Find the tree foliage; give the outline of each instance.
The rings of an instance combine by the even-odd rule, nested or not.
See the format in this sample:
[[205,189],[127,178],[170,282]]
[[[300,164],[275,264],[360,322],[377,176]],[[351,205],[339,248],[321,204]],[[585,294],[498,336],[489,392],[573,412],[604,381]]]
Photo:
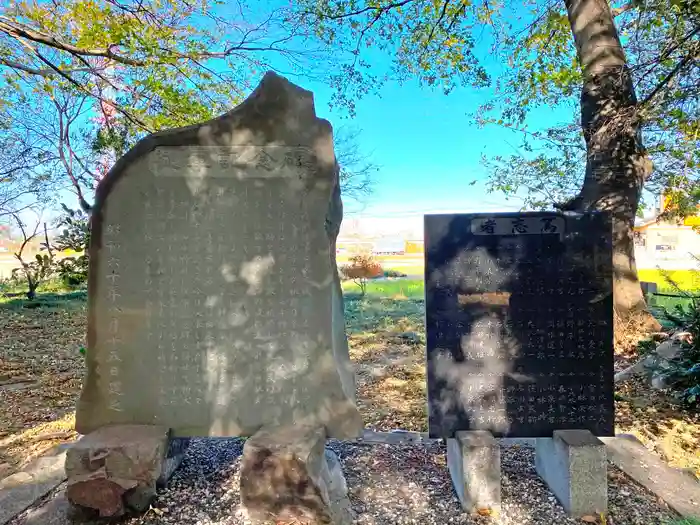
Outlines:
[[[352,52],[357,56],[342,72],[346,81],[337,89],[336,102],[351,105],[353,99],[389,78],[402,80],[413,76],[448,93],[459,84],[490,88],[493,96],[473,114],[477,124],[505,126],[521,137],[521,153],[483,159],[491,174],[488,185],[491,190],[522,197],[527,208],[548,208],[573,196],[580,186],[585,168],[586,149],[578,123],[579,93],[583,79],[564,3],[560,0],[528,0],[511,4],[462,0],[308,0],[301,2],[299,12],[322,40]],[[673,197],[669,213],[683,215],[696,210],[700,162],[700,3],[689,0],[617,0],[612,6],[639,100],[638,109],[647,150],[654,166],[646,188],[655,193],[667,190]],[[543,128],[532,125],[532,112],[552,111],[558,107],[570,108],[572,119]],[[394,57],[390,69],[380,73],[360,59],[365,48],[377,48]],[[506,67],[492,68],[494,58]]]
[[[147,133],[202,122],[226,111],[241,101],[267,70],[290,71],[300,78],[322,80],[334,63],[335,55],[312,39],[313,34],[288,13],[288,9],[255,2],[213,0],[67,0],[56,2],[14,0],[0,8],[0,111],[4,111],[0,133],[0,141],[11,138],[7,130],[16,128],[22,131],[22,148],[37,148],[42,155],[25,164],[27,174],[38,172],[70,183],[84,210],[89,211],[94,187],[117,158]],[[360,165],[360,175],[348,186],[357,191],[368,172]],[[348,180],[356,173],[346,167],[344,179]]]
[[[508,193],[523,189],[529,206],[541,208],[560,202],[574,188],[583,178],[586,150],[579,128],[572,122],[534,131],[527,118],[531,111],[541,108],[569,107],[577,114],[578,105],[577,90],[581,84],[581,73],[562,2],[538,3],[527,26],[521,31],[510,30],[500,39],[503,58],[509,60],[508,72],[497,81],[495,98],[479,109],[479,123],[502,125],[521,135],[524,155],[500,156],[484,161],[491,169],[490,188]],[[646,189],[655,194],[666,192],[675,196],[679,206],[669,208],[669,212],[682,216],[695,211],[700,159],[700,112],[698,92],[700,81],[700,7],[694,3],[672,0],[656,0],[649,2],[618,3],[613,9],[638,98],[636,110],[641,123],[646,151],[653,164],[651,175],[646,181]],[[540,184],[531,184],[533,174]]]
[[88,249],[90,240],[90,216],[81,210],[73,210],[62,204],[64,215],[59,220],[57,226],[62,228],[61,233],[53,240],[53,248],[60,251],[70,250],[77,253],[73,256],[64,257],[57,262],[57,273],[65,285],[70,287],[82,285],[88,281],[89,257]]
[[350,258],[349,264],[342,266],[340,271],[344,278],[351,280],[359,286],[361,296],[365,297],[368,280],[381,276],[383,272],[380,264],[370,255],[359,254]]

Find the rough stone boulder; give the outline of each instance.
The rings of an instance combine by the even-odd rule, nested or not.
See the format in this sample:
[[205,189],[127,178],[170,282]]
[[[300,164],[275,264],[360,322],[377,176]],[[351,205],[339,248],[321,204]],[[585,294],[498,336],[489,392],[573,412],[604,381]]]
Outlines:
[[325,449],[326,434],[322,428],[296,427],[278,428],[262,430],[246,441],[243,453],[240,486],[242,506],[249,520],[256,524],[279,523],[292,523],[300,525],[350,525],[352,521],[352,512],[347,494],[347,487],[338,458],[333,452]]
[[165,483],[182,459],[186,442],[174,441],[175,447],[170,444],[168,428],[140,425],[119,425],[110,427],[104,427],[88,435],[84,436],[67,451],[65,467],[67,479],[66,498],[76,506],[97,510],[102,517],[121,516],[128,507],[138,511],[146,510],[156,492],[156,485]]

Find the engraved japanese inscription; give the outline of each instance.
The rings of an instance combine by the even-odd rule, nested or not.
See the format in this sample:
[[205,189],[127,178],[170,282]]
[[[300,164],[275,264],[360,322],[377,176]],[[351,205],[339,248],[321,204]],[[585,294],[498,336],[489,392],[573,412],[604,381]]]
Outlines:
[[556,429],[588,429],[596,435],[613,435],[614,412],[613,391],[613,356],[612,249],[610,220],[607,214],[520,213],[516,214],[492,214],[426,215],[425,220],[426,319],[428,371],[429,430],[432,437],[452,437],[457,430],[488,430],[499,436],[528,437],[550,437]]
[[[354,379],[342,323],[342,298],[334,256],[335,233],[328,227],[332,210],[339,210],[338,171],[333,151],[330,125],[314,116],[311,94],[275,76],[267,76],[267,94],[261,87],[251,101],[214,121],[146,139],[120,161],[101,184],[94,213],[90,263],[87,374],[76,417],[76,427],[83,435],[103,425],[124,423],[161,424],[180,436],[225,436],[250,435],[264,426],[292,424],[324,426],[330,437],[355,437],[363,427],[355,402]],[[261,120],[262,132],[251,132],[247,112]],[[292,135],[294,146],[284,146]],[[274,90],[288,90],[284,96]]]

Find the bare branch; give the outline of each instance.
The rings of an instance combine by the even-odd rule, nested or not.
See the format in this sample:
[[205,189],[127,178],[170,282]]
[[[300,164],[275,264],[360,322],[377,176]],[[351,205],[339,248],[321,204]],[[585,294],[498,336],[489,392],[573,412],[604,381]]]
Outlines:
[[672,79],[685,67],[692,62],[698,57],[700,50],[700,44],[694,51],[683,58],[656,86],[640,103],[640,107],[644,107],[657,96]]
[[[371,11],[378,11],[382,14],[398,7],[401,7],[410,3],[415,0],[402,0],[402,1],[391,3],[384,6],[371,6],[346,13],[334,15],[324,13],[322,17],[335,20],[352,17]],[[303,14],[311,15],[315,13],[307,12]]]

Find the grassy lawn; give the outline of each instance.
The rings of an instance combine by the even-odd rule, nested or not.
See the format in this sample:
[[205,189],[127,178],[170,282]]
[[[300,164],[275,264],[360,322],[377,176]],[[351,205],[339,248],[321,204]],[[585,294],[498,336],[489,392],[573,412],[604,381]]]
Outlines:
[[[395,298],[399,299],[404,298],[422,299],[424,296],[424,280],[400,279],[394,280],[370,280],[367,284],[367,294],[369,297],[382,298]],[[351,281],[346,281],[342,283],[343,292],[350,296],[354,296],[360,293],[360,289],[358,285]]]

